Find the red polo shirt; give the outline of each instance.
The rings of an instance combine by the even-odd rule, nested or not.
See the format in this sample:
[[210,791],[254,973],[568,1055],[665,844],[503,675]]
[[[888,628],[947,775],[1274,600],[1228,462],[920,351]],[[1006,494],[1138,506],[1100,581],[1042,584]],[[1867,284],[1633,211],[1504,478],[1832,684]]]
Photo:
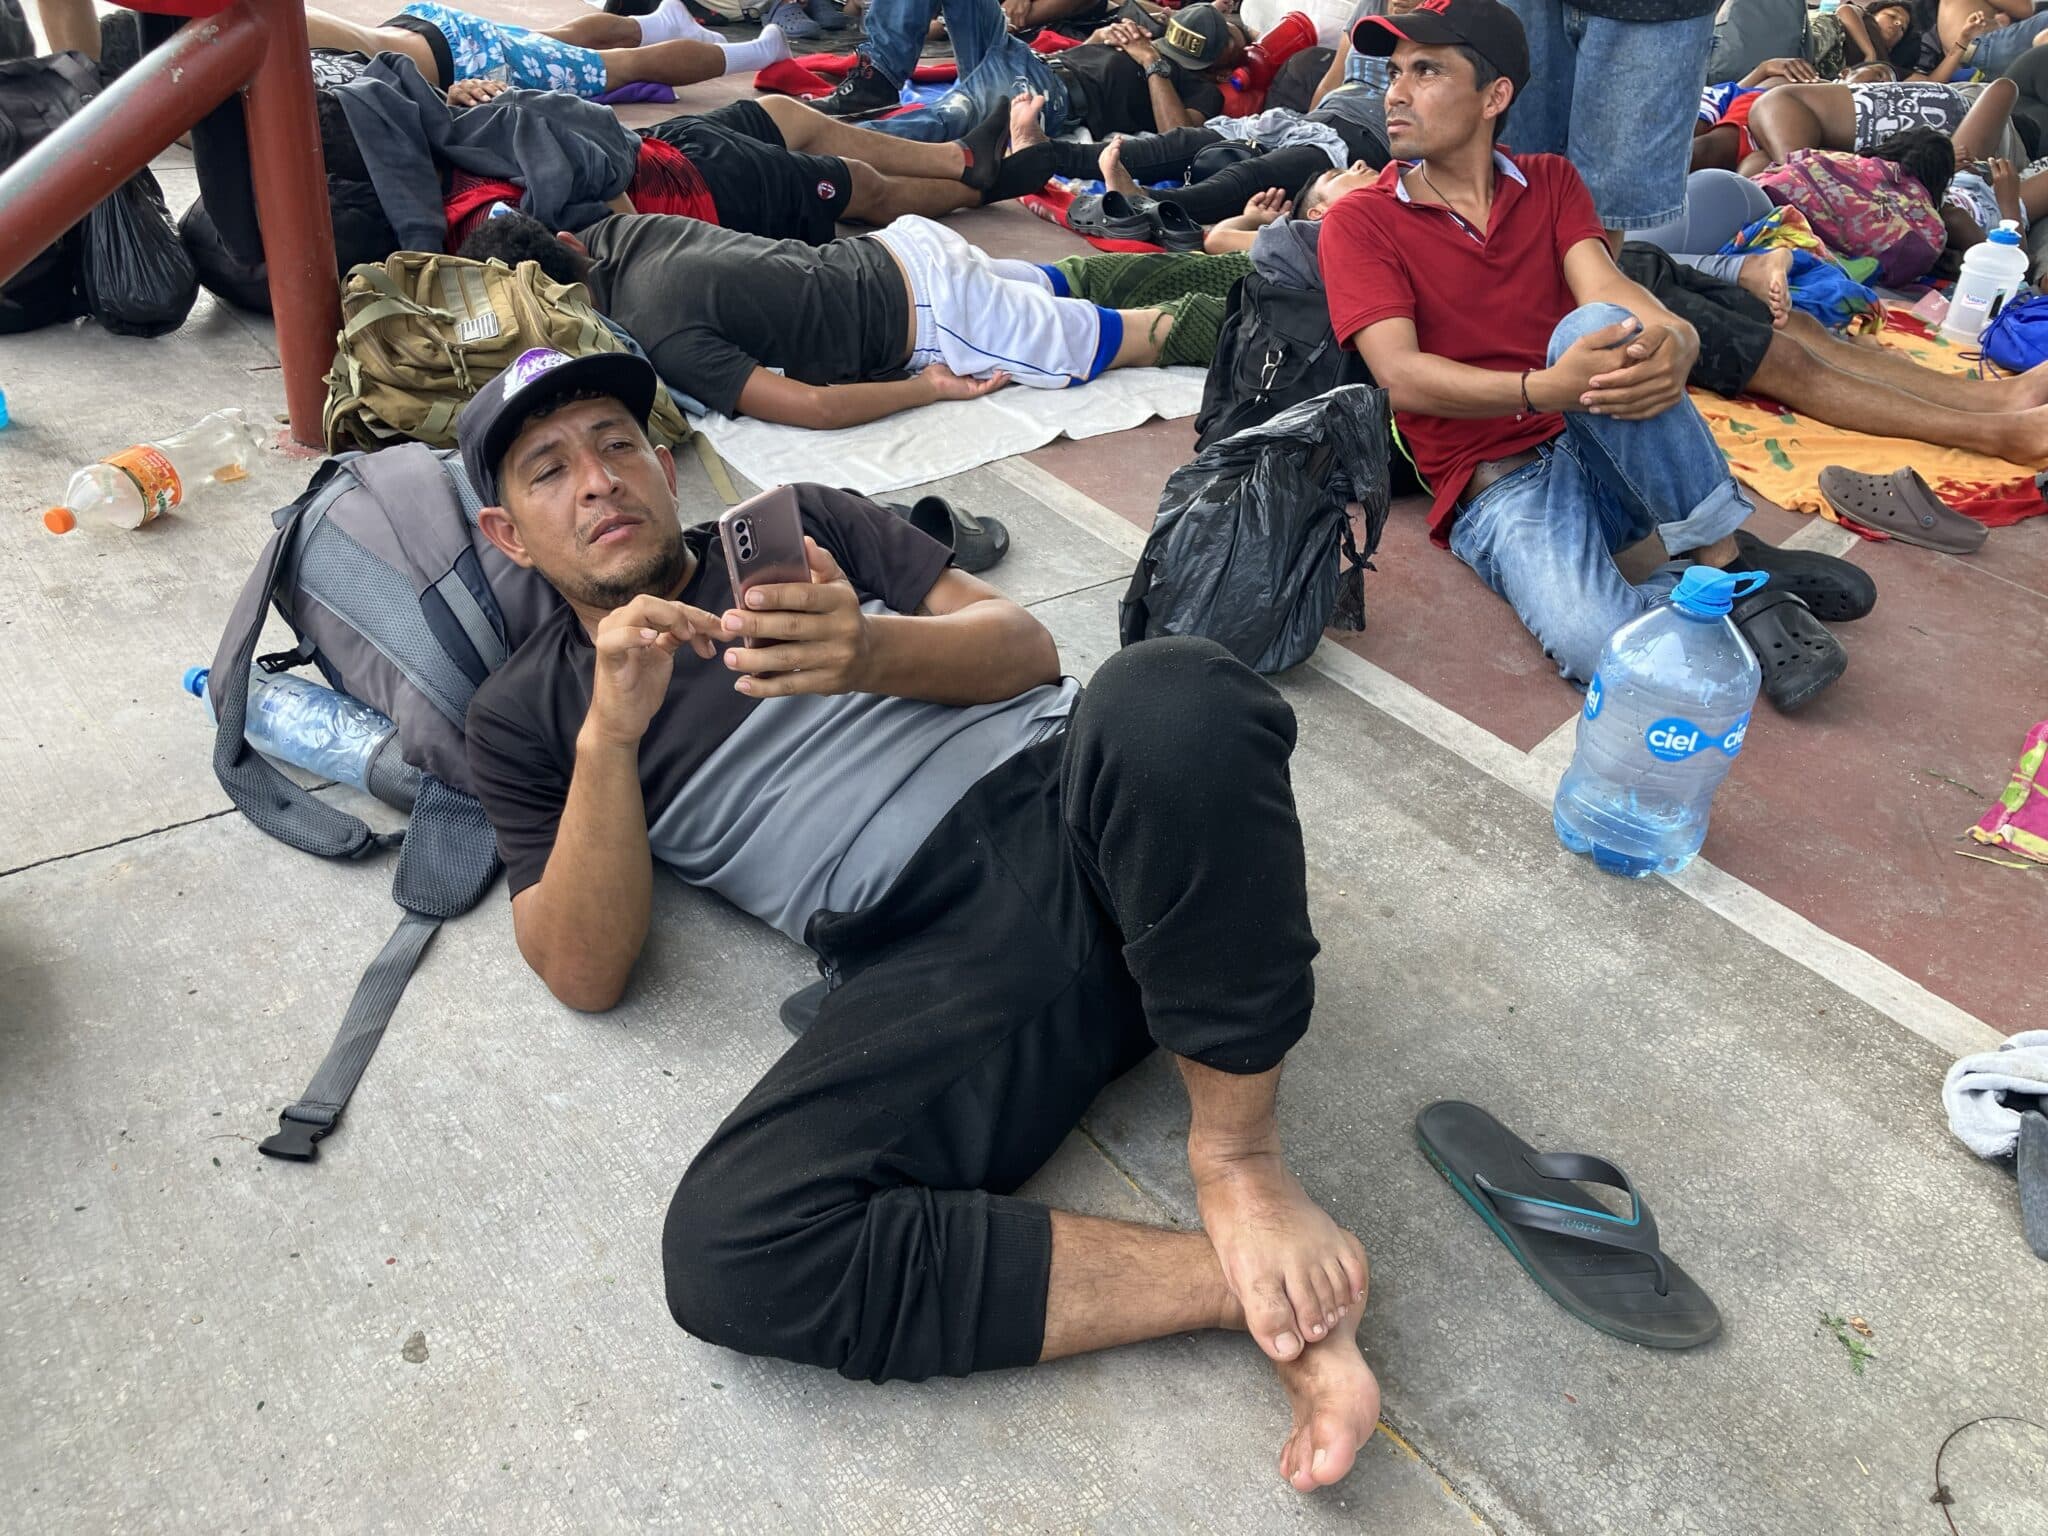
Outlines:
[[[1549,339],[1557,324],[1577,305],[1562,272],[1564,253],[1583,240],[1604,238],[1591,198],[1574,168],[1562,157],[1542,153],[1512,158],[1497,151],[1495,194],[1484,238],[1442,204],[1411,201],[1401,180],[1402,163],[1390,163],[1376,183],[1342,198],[1322,220],[1318,255],[1335,334],[1346,347],[1362,329],[1393,317],[1413,320],[1421,351],[1466,364],[1516,374],[1546,365]],[[1468,420],[1401,412],[1396,425],[1435,497],[1430,513],[1431,538],[1444,545],[1456,503],[1477,464],[1530,449],[1563,431],[1563,419],[1555,413]]]

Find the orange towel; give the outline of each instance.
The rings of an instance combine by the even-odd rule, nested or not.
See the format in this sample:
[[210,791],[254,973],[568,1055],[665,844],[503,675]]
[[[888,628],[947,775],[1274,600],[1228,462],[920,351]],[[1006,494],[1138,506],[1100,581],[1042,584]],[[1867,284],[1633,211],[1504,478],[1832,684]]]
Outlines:
[[[1831,464],[1885,476],[1910,463],[1946,503],[1992,527],[2005,526],[2048,511],[2032,469],[1990,457],[1903,440],[1874,437],[1831,427],[1754,396],[1729,400],[1695,389],[1691,394],[1737,478],[1785,508],[1820,515],[1839,522],[1817,490],[1818,473]],[[1932,335],[1902,307],[1892,306],[1887,326],[1874,342],[1904,353],[1923,365],[1965,377],[1980,377],[1975,365],[1961,356],[1965,350]]]

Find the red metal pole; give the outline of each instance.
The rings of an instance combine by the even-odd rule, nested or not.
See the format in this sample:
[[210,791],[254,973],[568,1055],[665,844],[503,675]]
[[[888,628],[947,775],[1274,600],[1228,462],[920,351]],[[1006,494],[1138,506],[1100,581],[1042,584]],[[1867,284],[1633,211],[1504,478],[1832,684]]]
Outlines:
[[316,116],[304,9],[299,0],[243,0],[237,10],[259,15],[269,38],[269,49],[247,84],[246,115],[254,191],[265,254],[292,437],[306,447],[322,447],[326,373],[334,357],[340,312],[330,208]]
[[[0,176],[0,283],[7,281],[248,79],[264,53],[263,22],[245,3],[214,18],[189,23],[161,47],[149,53],[86,108]],[[301,67],[305,69],[302,15],[299,24]]]

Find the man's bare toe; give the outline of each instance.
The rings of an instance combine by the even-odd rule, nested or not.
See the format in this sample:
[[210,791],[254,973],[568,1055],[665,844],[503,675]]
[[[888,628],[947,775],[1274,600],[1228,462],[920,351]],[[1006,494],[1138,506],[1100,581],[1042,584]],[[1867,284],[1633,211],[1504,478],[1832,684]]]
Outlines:
[[1013,99],[1010,110],[1010,146],[1013,153],[1018,149],[1046,141],[1041,115],[1045,104],[1045,98],[1042,94],[1024,93]]
[[1379,1408],[1379,1387],[1348,1330],[1306,1351],[1299,1360],[1276,1368],[1294,1410],[1294,1426],[1282,1449],[1279,1464],[1281,1475],[1298,1491],[1306,1492],[1336,1483],[1349,1473],[1361,1448],[1374,1432]]

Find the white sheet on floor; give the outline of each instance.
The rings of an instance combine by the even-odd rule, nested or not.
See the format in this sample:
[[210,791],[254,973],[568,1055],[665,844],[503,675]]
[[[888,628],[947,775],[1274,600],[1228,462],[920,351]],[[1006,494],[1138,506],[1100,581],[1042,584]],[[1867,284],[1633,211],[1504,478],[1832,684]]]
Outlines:
[[1190,367],[1125,369],[1104,375],[1080,387],[1053,392],[1012,386],[975,400],[939,402],[856,427],[825,432],[712,414],[692,419],[732,469],[761,487],[813,480],[874,496],[933,481],[1043,446],[1063,435],[1079,439],[1134,427],[1152,418],[1177,419],[1195,415],[1200,403],[1206,370]]

